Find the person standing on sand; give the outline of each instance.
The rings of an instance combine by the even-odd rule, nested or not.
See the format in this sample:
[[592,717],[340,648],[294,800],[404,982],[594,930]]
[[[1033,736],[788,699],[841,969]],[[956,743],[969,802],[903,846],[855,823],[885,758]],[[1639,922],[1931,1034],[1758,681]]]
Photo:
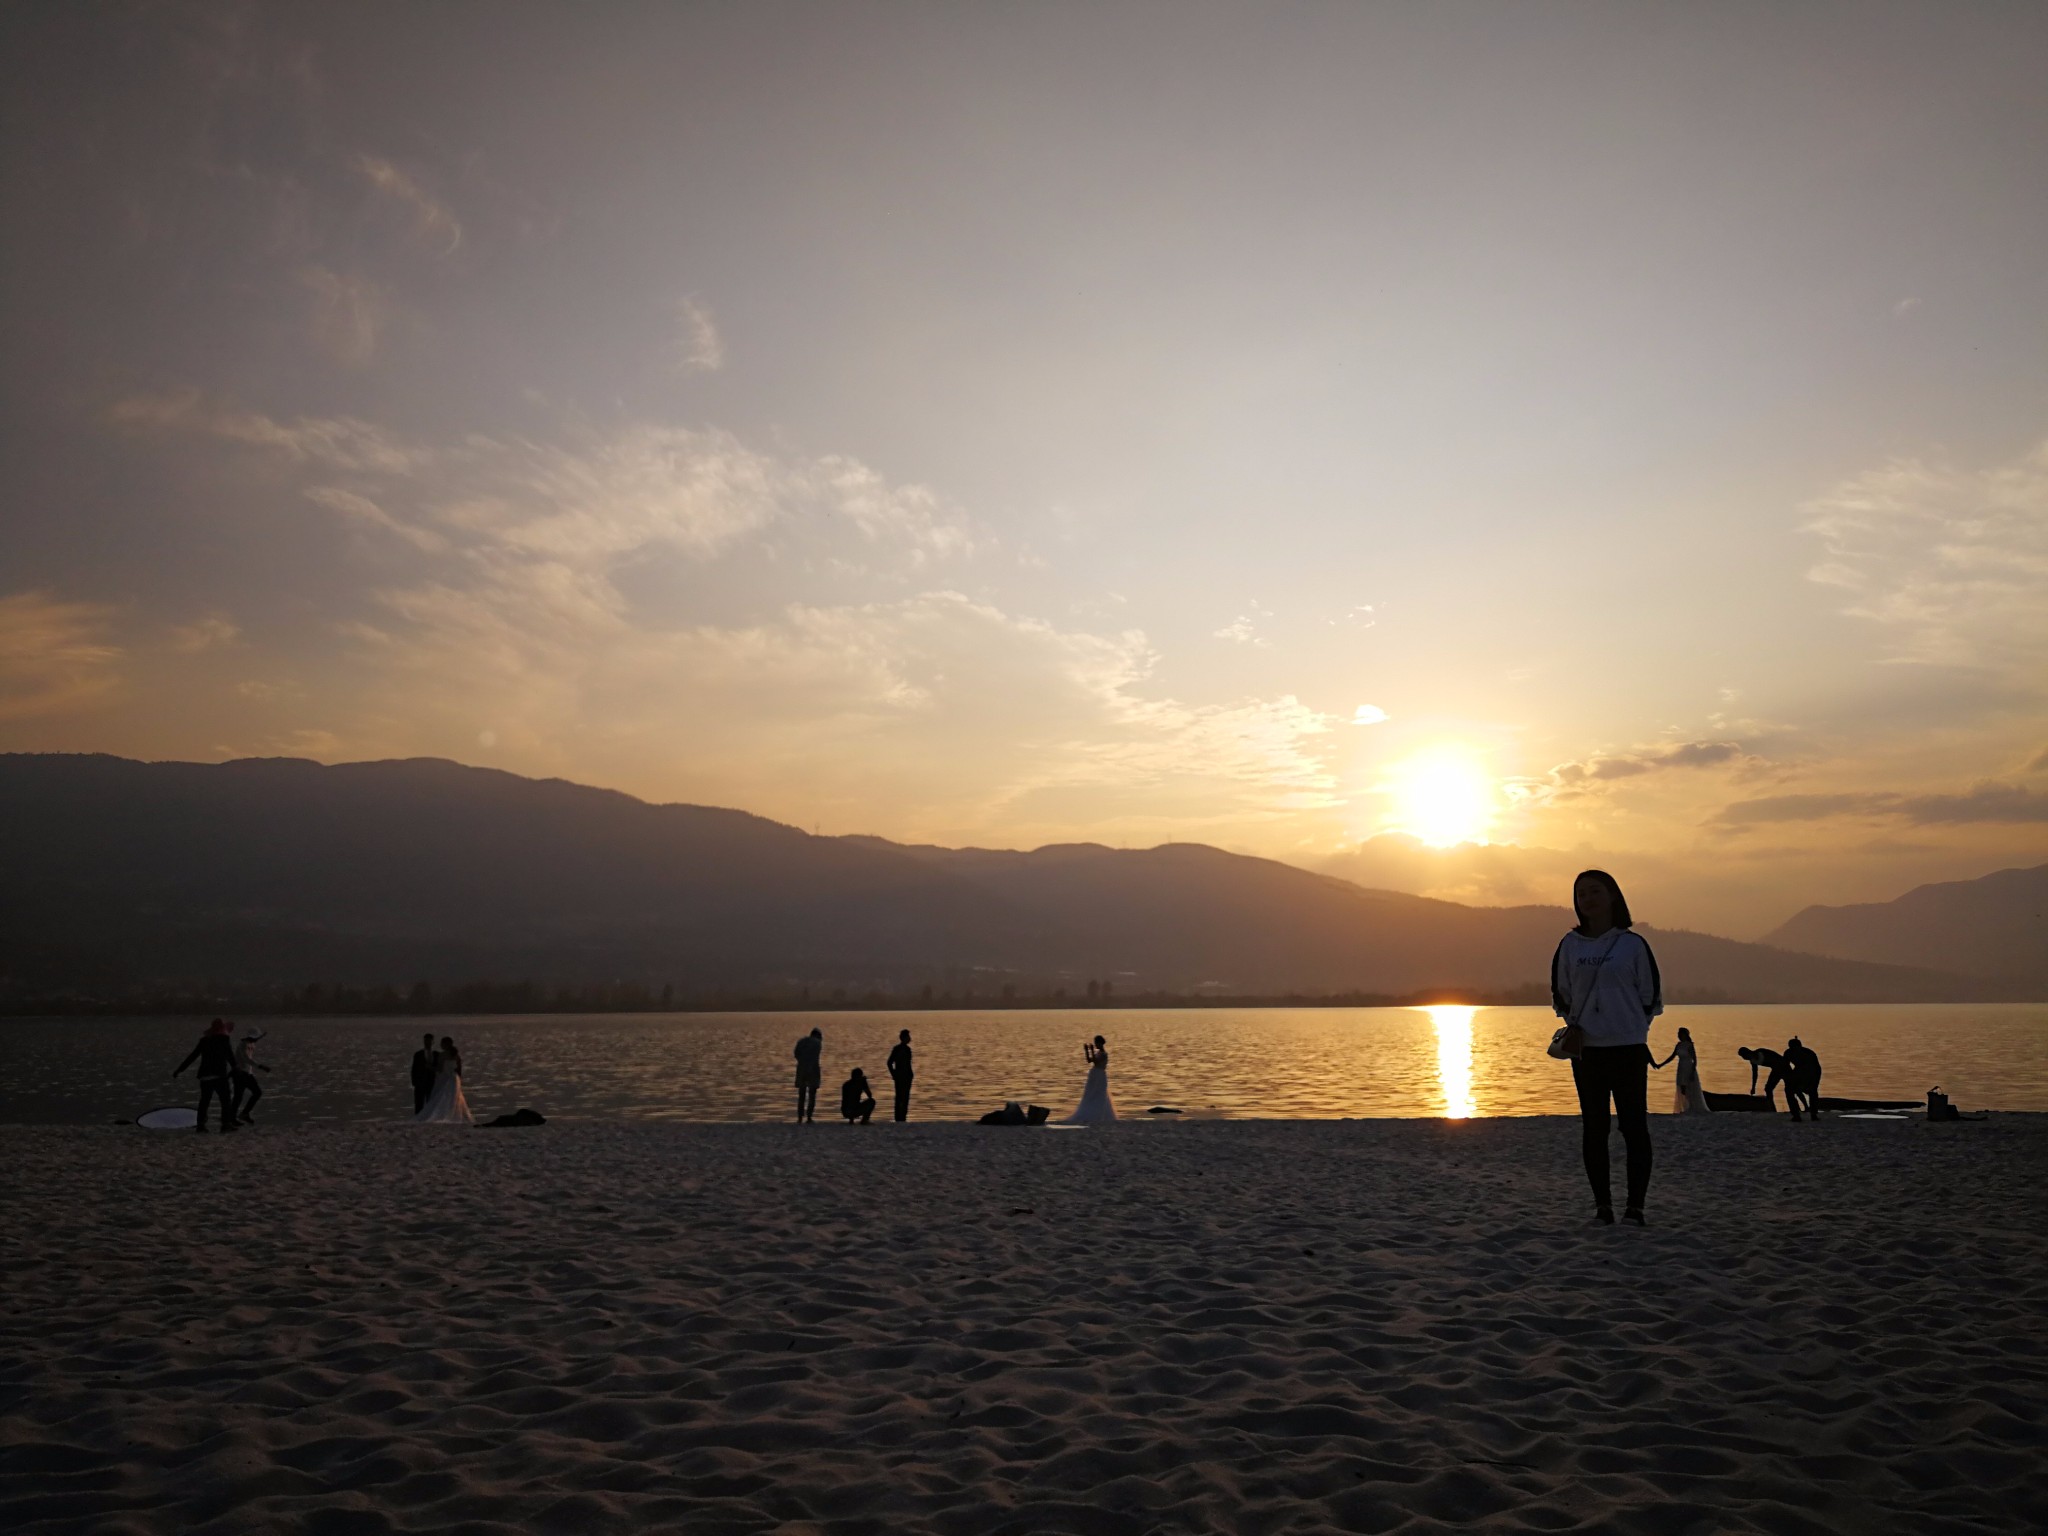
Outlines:
[[435,1085],[435,1040],[430,1031],[423,1035],[423,1046],[415,1053],[411,1063],[411,1080],[413,1091],[415,1117],[422,1111]]
[[1586,870],[1574,881],[1573,904],[1579,923],[1564,936],[1552,958],[1551,987],[1554,1012],[1580,1031],[1582,1042],[1571,1064],[1581,1110],[1583,1158],[1599,1221],[1613,1225],[1608,1149],[1610,1097],[1627,1151],[1627,1201],[1623,1220],[1644,1226],[1643,1207],[1652,1172],[1653,1152],[1647,1119],[1647,1072],[1652,1058],[1647,1043],[1650,1020],[1662,1013],[1661,980],[1651,947],[1632,930],[1632,917],[1618,882],[1604,870]]
[[474,1126],[474,1118],[466,1099],[463,1086],[462,1060],[452,1037],[443,1036],[434,1059],[436,1075],[434,1090],[425,1104],[415,1115],[414,1123]]
[[1774,1113],[1776,1109],[1775,1091],[1781,1083],[1788,1083],[1786,1098],[1793,1121],[1799,1120],[1799,1105],[1789,1084],[1789,1075],[1785,1058],[1778,1053],[1767,1048],[1741,1047],[1736,1054],[1748,1062],[1751,1068],[1749,1094],[1753,1096],[1757,1091],[1757,1075],[1760,1068],[1768,1068],[1769,1075],[1763,1092]]
[[259,1071],[267,1073],[271,1068],[254,1060],[252,1050],[255,1044],[265,1038],[266,1032],[260,1028],[253,1028],[242,1036],[235,1049],[235,1068],[232,1075],[233,1095],[232,1112],[240,1125],[253,1124],[253,1108],[265,1092],[255,1074]]
[[1061,1123],[1073,1125],[1095,1125],[1113,1123],[1117,1118],[1107,1076],[1110,1056],[1104,1035],[1096,1035],[1091,1042],[1084,1042],[1084,1059],[1089,1065],[1080,1102],[1075,1111]]
[[1787,1098],[1790,1103],[1796,1095],[1804,1101],[1810,1119],[1817,1121],[1819,1117],[1819,1087],[1822,1070],[1820,1058],[1797,1037],[1792,1037],[1788,1042],[1784,1057],[1787,1074]]
[[898,1124],[907,1121],[914,1074],[910,1031],[906,1028],[899,1031],[899,1042],[891,1051],[886,1061],[886,1068],[894,1085],[894,1119]]
[[1653,1069],[1660,1069],[1675,1059],[1678,1063],[1673,1112],[1680,1114],[1699,1114],[1712,1113],[1706,1101],[1698,1070],[1697,1051],[1688,1029],[1682,1026],[1677,1029],[1677,1041],[1672,1051],[1664,1060],[1651,1062]]
[[822,1029],[814,1027],[807,1036],[799,1039],[792,1052],[796,1063],[797,1123],[814,1123],[816,1098],[822,1081],[821,1057],[822,1053]]
[[234,1068],[234,1050],[231,1028],[224,1019],[215,1018],[188,1056],[171,1074],[175,1078],[195,1062],[199,1063],[197,1075],[200,1091],[196,1131],[207,1132],[206,1120],[211,1100],[219,1099],[222,1132],[233,1132],[237,1124],[232,1105],[232,1079]]

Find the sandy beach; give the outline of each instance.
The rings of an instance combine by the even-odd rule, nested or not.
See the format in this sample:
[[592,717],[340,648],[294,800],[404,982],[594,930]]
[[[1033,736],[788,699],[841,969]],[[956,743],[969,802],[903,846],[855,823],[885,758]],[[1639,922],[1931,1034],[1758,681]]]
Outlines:
[[8,1304],[0,1366],[0,1528],[33,1533],[732,1532],[1142,1533],[1152,1531],[2029,1531],[2047,1526],[2048,1116],[2004,1115],[1967,1125],[1660,1120],[1649,1230],[1593,1226],[1570,1120],[1128,1123],[1105,1131],[557,1124],[526,1131],[256,1129],[231,1139],[108,1128],[0,1127],[8,1213],[0,1248]]

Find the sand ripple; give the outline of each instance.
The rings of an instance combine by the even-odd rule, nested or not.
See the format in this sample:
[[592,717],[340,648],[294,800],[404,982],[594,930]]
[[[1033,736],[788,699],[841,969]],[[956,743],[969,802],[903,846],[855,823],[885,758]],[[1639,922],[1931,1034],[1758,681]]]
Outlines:
[[2048,1528],[2048,1116],[1961,1126],[1663,1121],[1650,1231],[1585,1224],[1574,1127],[1565,1121],[1142,1124],[1060,1135],[963,1127],[551,1126],[535,1133],[421,1133],[405,1127],[248,1133],[229,1140],[58,1128],[0,1128],[9,1221],[0,1242],[0,1529],[22,1532],[564,1533],[628,1532],[1142,1536],[1157,1531],[2019,1532]]

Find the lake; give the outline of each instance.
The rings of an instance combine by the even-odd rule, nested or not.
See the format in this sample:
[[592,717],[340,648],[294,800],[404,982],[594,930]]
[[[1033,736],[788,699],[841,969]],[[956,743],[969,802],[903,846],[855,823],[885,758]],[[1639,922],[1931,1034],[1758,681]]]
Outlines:
[[[913,1030],[918,1070],[913,1119],[969,1120],[1009,1099],[1041,1103],[1063,1116],[1078,1098],[1084,1071],[1080,1042],[1100,1032],[1111,1041],[1113,1094],[1124,1115],[1162,1104],[1204,1116],[1293,1118],[1494,1116],[1575,1113],[1568,1067],[1543,1055],[1556,1019],[1543,1007],[1437,1007],[784,1013],[249,1020],[270,1030],[258,1057],[272,1066],[259,1116],[269,1125],[388,1120],[409,1116],[408,1060],[425,1028],[459,1041],[470,1103],[480,1118],[528,1105],[552,1117],[709,1121],[777,1120],[793,1114],[791,1044],[816,1024],[826,1035],[821,1118],[836,1117],[837,1089],[851,1065],[864,1066],[888,1114],[885,1056],[900,1027]],[[1964,1109],[2048,1110],[2048,1004],[1672,1006],[1651,1035],[1661,1058],[1680,1023],[1692,1029],[1709,1091],[1744,1092],[1749,1070],[1733,1053],[1739,1044],[1781,1046],[1795,1033],[1822,1055],[1828,1095],[1917,1099],[1937,1083]],[[202,1029],[195,1019],[0,1020],[0,1122],[106,1123],[163,1104],[197,1102],[192,1076],[169,1078]],[[1671,1068],[1652,1076],[1652,1109],[1671,1108]]]

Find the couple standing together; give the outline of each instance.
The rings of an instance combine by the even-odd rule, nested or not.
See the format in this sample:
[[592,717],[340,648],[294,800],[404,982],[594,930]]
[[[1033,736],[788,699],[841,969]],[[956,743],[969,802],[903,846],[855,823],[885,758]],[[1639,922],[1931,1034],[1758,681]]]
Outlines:
[[413,1123],[473,1125],[474,1119],[463,1091],[461,1058],[452,1037],[442,1036],[437,1049],[434,1035],[427,1033],[411,1064],[411,1079],[414,1097]]

